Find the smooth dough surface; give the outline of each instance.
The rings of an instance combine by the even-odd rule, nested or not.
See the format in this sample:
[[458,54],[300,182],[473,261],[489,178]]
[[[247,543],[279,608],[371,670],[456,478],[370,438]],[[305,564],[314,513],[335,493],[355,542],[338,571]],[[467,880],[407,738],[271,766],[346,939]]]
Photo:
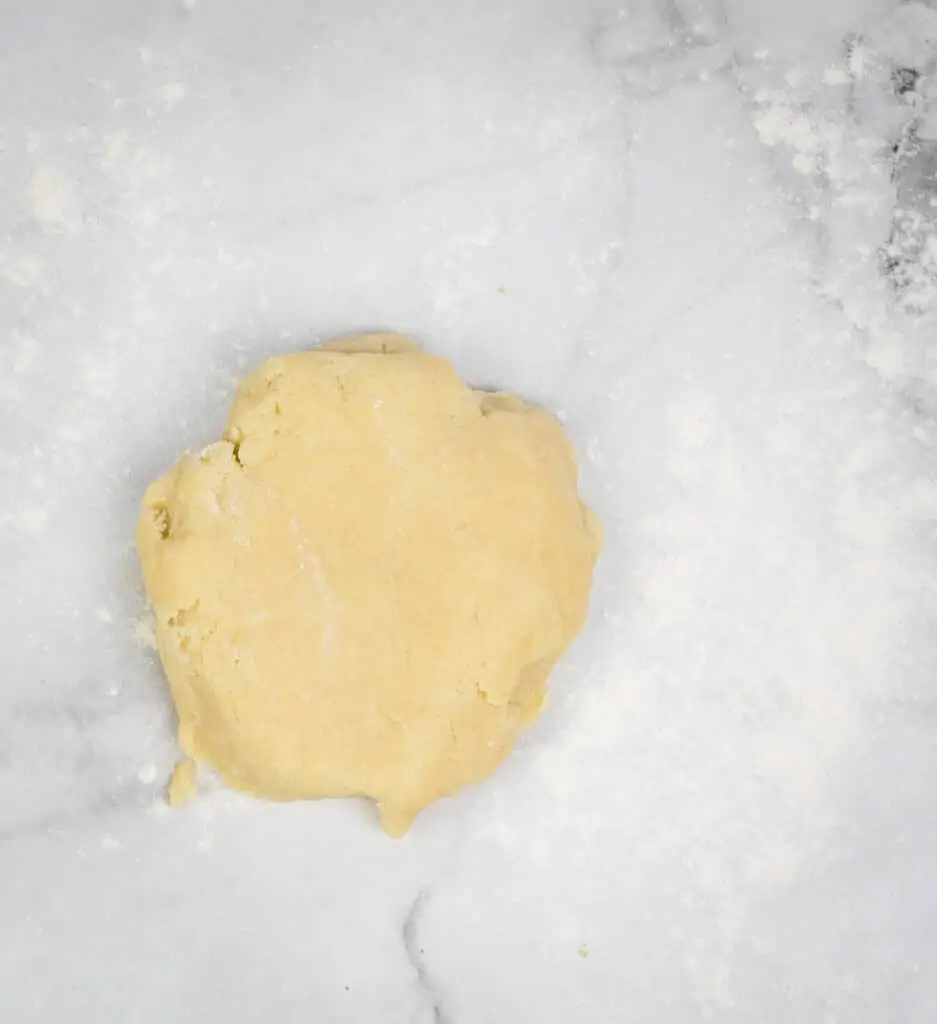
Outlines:
[[543,703],[545,678],[583,623],[601,535],[597,519],[579,499],[575,455],[556,418],[507,394],[474,391],[461,382],[450,364],[397,335],[366,335],[269,361],[240,384],[222,439],[199,454],[187,454],[145,493],[138,528],[138,544],[146,586],[155,614],[158,646],[179,718],[179,741],[186,756],[214,767],[230,786],[275,800],[362,796],[377,801],[385,831],[399,836],[425,805],[493,772]]

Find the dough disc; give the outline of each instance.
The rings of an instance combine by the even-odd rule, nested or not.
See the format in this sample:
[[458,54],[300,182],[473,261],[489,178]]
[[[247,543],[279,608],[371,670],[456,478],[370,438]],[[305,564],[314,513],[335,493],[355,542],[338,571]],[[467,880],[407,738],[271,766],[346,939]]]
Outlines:
[[145,493],[138,528],[138,544],[146,586],[154,610],[158,647],[179,716],[179,742],[187,757],[214,767],[229,786],[273,800],[364,796],[376,800],[386,832],[401,835],[421,808],[492,772],[508,753],[520,727],[534,718],[543,704],[546,676],[583,624],[601,535],[597,519],[578,498],[575,454],[560,424],[550,414],[508,395],[470,390],[448,364],[397,335],[365,335],[267,362],[240,385],[222,439],[199,454],[186,454]]

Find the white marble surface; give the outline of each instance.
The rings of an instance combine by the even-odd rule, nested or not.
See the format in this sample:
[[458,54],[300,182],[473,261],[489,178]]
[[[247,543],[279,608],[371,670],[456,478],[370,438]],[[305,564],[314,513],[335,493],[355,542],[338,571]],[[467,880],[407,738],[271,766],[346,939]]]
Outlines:
[[[188,0],[11,0],[1,5],[0,270],[0,612],[0,1020],[30,1022],[352,1022],[467,1024],[586,1021],[931,1024],[937,1017],[937,714],[937,395],[937,179],[937,11],[881,0],[409,0]],[[403,841],[385,839],[365,804],[270,806],[215,791],[173,814],[159,800],[175,751],[165,687],[140,625],[144,605],[131,536],[141,488],[181,450],[213,439],[238,376],[266,355],[367,326],[411,331],[481,385],[500,384],[561,410],[583,456],[583,484],[609,534],[588,630],[554,677],[552,706],[497,777],[425,813]]]

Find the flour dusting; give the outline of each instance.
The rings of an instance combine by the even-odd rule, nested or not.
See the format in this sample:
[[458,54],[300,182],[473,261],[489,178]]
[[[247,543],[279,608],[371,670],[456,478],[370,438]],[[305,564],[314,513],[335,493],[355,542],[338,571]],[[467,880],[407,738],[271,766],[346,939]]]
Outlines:
[[73,182],[62,169],[51,163],[40,163],[34,171],[30,185],[33,214],[43,228],[50,230],[59,230],[71,234],[77,233],[81,225],[81,208],[76,188]]

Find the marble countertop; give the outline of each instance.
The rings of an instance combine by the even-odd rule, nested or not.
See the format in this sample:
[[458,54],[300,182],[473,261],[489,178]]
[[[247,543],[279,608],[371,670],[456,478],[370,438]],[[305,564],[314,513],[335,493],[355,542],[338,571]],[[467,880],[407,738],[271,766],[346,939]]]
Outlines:
[[[775,3],[770,0],[288,0],[262,5],[242,0],[39,0],[1,5],[0,268],[0,613],[0,1019],[30,1022],[378,1022],[382,1024],[753,1021],[763,1024],[931,1024],[937,1017],[937,682],[937,182],[937,9],[877,0]],[[424,813],[403,841],[384,837],[369,806],[349,801],[272,806],[216,790],[171,813],[161,798],[176,752],[168,695],[150,641],[132,531],[142,488],[180,452],[215,439],[237,378],[266,356],[366,328],[397,328],[450,358],[471,382],[514,390],[559,412],[581,451],[583,490],[606,524],[607,541],[587,630],[553,677],[551,706],[496,777]]]

